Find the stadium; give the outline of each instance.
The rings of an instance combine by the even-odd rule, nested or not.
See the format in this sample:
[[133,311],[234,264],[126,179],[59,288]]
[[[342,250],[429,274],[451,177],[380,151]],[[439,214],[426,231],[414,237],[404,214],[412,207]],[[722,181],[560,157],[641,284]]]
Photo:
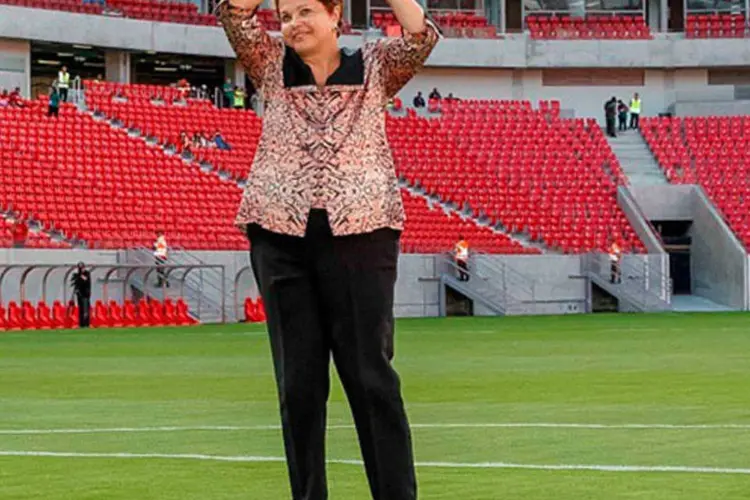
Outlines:
[[[386,129],[406,213],[395,293],[396,357],[414,438],[420,497],[428,499],[750,499],[750,421],[746,388],[750,380],[750,272],[748,258],[750,243],[750,6],[746,0],[719,2],[696,0],[421,0],[444,34],[423,68],[386,107]],[[0,460],[0,499],[289,499],[264,305],[251,267],[249,239],[233,224],[263,130],[265,102],[236,56],[209,0],[0,0]],[[330,498],[370,498],[346,396],[336,380],[330,394],[327,441]],[[345,0],[340,44],[354,50],[373,40],[403,36],[387,0]],[[83,270],[90,276],[90,329],[76,299]],[[281,24],[271,1],[257,15],[267,30],[277,35]]]

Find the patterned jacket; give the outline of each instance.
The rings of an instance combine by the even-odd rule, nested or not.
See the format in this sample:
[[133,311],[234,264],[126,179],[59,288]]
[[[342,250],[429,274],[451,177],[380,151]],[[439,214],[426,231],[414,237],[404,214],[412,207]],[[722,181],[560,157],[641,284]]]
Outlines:
[[233,47],[253,84],[265,100],[263,130],[235,223],[244,231],[253,222],[272,232],[304,237],[310,209],[326,209],[333,234],[337,236],[365,233],[386,227],[402,231],[405,216],[391,152],[387,139],[385,107],[389,101],[421,68],[439,39],[439,30],[430,20],[424,33],[369,42],[356,51],[342,49],[341,65],[320,90],[315,83],[310,69],[295,51],[285,45],[281,39],[272,37],[264,30],[254,13],[231,8],[225,1],[218,6],[218,14]]

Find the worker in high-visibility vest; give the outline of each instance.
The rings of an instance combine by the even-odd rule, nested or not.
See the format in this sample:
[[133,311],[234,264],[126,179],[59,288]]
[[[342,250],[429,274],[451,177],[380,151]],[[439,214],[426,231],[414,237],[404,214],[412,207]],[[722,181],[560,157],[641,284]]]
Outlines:
[[630,129],[637,129],[639,126],[639,119],[641,111],[641,100],[638,93],[635,93],[630,103]]
[[610,282],[613,284],[617,284],[621,283],[621,274],[620,263],[622,256],[622,250],[615,240],[613,241],[610,247],[609,252],[609,256],[611,267]]
[[168,246],[166,238],[162,231],[157,231],[157,238],[154,244],[154,253],[155,263],[157,267],[158,280],[156,286],[160,287],[163,285],[170,286],[165,272],[163,266],[167,262],[168,256]]
[[245,103],[246,93],[242,87],[236,87],[234,93],[234,109],[245,109]]
[[459,281],[468,281],[469,279],[468,269],[469,251],[469,243],[459,234],[459,240],[455,246],[455,258],[459,273]]
[[69,86],[70,86],[70,75],[67,70],[67,66],[63,66],[58,74],[58,90],[60,94],[60,97],[63,102],[67,102]]

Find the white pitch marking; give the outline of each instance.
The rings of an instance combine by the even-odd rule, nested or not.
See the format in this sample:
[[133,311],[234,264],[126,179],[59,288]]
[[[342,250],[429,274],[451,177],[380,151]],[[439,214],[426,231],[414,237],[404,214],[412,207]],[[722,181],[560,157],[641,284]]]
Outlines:
[[[416,462],[418,468],[457,468],[486,469],[521,469],[555,471],[569,471],[573,470],[607,472],[657,472],[680,473],[715,474],[731,474],[750,475],[750,469],[746,468],[679,466],[658,465],[654,466],[579,464],[526,464],[502,462],[481,462],[475,463],[453,462],[428,462]],[[171,459],[234,462],[279,463],[285,462],[284,457],[248,456],[230,456],[199,454],[128,453],[68,452],[28,451],[0,451],[0,457],[40,457],[63,458],[105,458],[128,459]],[[332,459],[327,463],[360,466],[364,463],[360,460]]]
[[[562,429],[619,430],[746,430],[750,429],[750,424],[610,424],[578,423],[427,423],[421,424],[417,423],[410,426],[414,429],[477,429],[500,428],[527,428]],[[69,434],[130,433],[207,431],[277,431],[281,429],[279,424],[273,425],[239,426],[166,426],[142,427],[88,428],[30,429],[0,429],[0,435],[36,435]],[[329,430],[355,429],[352,424],[335,424],[327,426]]]

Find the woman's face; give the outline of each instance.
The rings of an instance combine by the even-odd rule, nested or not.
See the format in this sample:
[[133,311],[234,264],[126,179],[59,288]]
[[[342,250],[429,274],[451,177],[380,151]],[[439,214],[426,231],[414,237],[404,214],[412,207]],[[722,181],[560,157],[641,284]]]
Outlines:
[[336,30],[341,13],[341,9],[338,5],[331,13],[319,0],[277,0],[279,7],[279,13],[282,33],[285,43],[301,55],[314,53],[323,45],[337,40]]

